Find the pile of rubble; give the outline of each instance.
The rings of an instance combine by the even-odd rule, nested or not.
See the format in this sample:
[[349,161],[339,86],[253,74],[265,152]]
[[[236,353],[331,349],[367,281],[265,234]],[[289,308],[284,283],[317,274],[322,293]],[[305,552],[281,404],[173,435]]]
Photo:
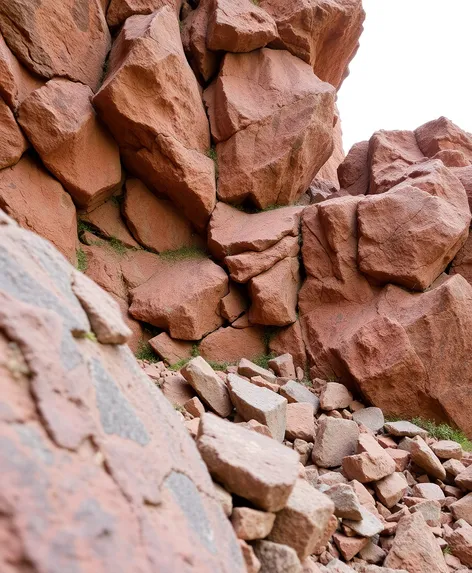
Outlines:
[[472,565],[472,492],[472,453],[465,452],[458,442],[434,439],[422,428],[408,421],[386,422],[381,409],[363,406],[342,384],[316,379],[312,383],[301,380],[303,372],[296,372],[291,354],[285,354],[269,361],[267,370],[245,359],[223,371],[216,371],[200,356],[193,358],[178,372],[169,371],[163,363],[141,362],[141,366],[163,391],[196,441],[197,447],[213,478],[223,508],[239,540],[249,573],[347,573],[351,572],[366,573],[466,573]]

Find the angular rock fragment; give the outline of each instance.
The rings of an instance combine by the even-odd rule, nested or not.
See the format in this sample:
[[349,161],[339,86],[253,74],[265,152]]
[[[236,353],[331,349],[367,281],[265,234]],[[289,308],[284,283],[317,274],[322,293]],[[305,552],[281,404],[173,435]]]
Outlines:
[[98,229],[99,234],[109,239],[117,239],[123,246],[138,249],[140,244],[133,238],[121,216],[119,202],[120,201],[113,197],[93,210],[81,216],[81,220],[91,224],[94,228]]
[[207,258],[195,258],[173,262],[163,261],[158,269],[147,282],[130,291],[131,299],[130,313],[133,317],[169,331],[170,337],[185,340],[198,340],[221,325],[223,320],[218,313],[221,298],[227,294],[228,286],[228,278],[223,269]]
[[320,405],[319,398],[304,385],[291,380],[280,387],[280,394],[286,398],[289,403],[309,403],[313,405],[315,415],[316,414]]
[[302,568],[299,559],[295,550],[289,546],[263,540],[265,541],[258,541],[253,545],[255,553],[259,560],[261,565],[260,573],[302,573]]
[[315,434],[314,415],[314,409],[312,404],[306,403],[289,403],[286,407],[286,420],[285,439],[292,441],[299,439],[304,440],[307,442],[313,442]]
[[231,522],[238,538],[248,541],[263,539],[268,536],[273,526],[276,517],[274,513],[264,512],[246,507],[235,507],[231,516]]
[[230,322],[233,322],[246,311],[248,305],[247,298],[239,285],[230,282],[229,287],[229,293],[221,300],[220,307],[220,314]]
[[276,382],[276,376],[270,371],[256,364],[245,358],[240,360],[238,367],[238,373],[249,378],[256,376],[260,376],[269,382],[274,383]]
[[285,436],[287,403],[286,399],[271,391],[254,385],[239,376],[232,374],[228,374],[228,387],[231,399],[238,413],[244,420],[248,421],[254,419],[264,425],[268,426],[274,439],[282,442]]
[[395,469],[395,463],[393,460],[378,443],[373,436],[366,434],[360,434],[357,449],[358,455],[347,456],[343,460],[343,471],[348,478],[356,480],[361,483],[365,483],[379,480],[394,473]]
[[331,410],[347,408],[353,400],[352,395],[344,385],[334,382],[328,382],[324,388],[320,396],[320,405],[322,410],[331,411]]
[[447,532],[445,538],[451,550],[453,555],[460,559],[463,564],[468,567],[472,567],[472,526],[463,520],[456,523],[457,527],[453,530]]
[[374,432],[378,432],[385,424],[384,414],[380,408],[372,407],[364,408],[353,413],[353,420],[360,424],[365,426]]
[[358,535],[365,537],[372,537],[383,531],[384,527],[383,523],[371,512],[361,506],[362,519],[359,520],[343,519],[343,525],[345,525],[354,531]]
[[324,534],[331,516],[334,511],[334,504],[329,498],[312,487],[304,480],[297,480],[284,508],[277,513],[274,525],[268,539],[292,547],[296,550],[298,556],[301,562],[312,553]]
[[334,514],[338,517],[356,521],[360,521],[363,517],[359,500],[353,488],[347,484],[337,484],[332,486],[324,492],[333,502],[335,506]]
[[266,45],[277,37],[277,28],[275,22],[267,12],[248,0],[213,0],[207,31],[207,45],[210,50],[216,51],[220,50],[228,52],[250,52]]
[[472,493],[468,494],[452,504],[450,507],[451,512],[455,520],[463,519],[470,525],[472,525]]
[[423,439],[427,437],[428,433],[427,431],[412,423],[407,421],[398,421],[396,422],[387,422],[384,426],[385,431],[393,436],[414,438],[415,436],[419,436],[423,438]]
[[13,165],[17,163],[28,147],[28,143],[22,133],[18,125],[12,112],[3,100],[0,97],[0,170]]
[[122,158],[129,170],[140,177],[150,189],[168,195],[197,229],[203,230],[214,207],[216,198],[214,162],[205,155],[210,146],[208,124],[196,79],[186,61],[181,42],[178,21],[171,7],[166,6],[147,16],[133,16],[126,21],[112,49],[107,77],[93,100],[100,116],[107,125],[119,144]]
[[172,339],[166,332],[163,332],[152,338],[150,338],[148,342],[152,348],[167,364],[172,365],[184,360],[191,358],[193,349],[193,346],[190,342]]
[[197,446],[211,474],[229,491],[248,499],[257,507],[275,513],[284,507],[293,488],[298,474],[298,454],[275,441],[259,434],[218,418],[211,414],[205,414],[201,419]]
[[290,353],[286,353],[269,360],[268,365],[276,374],[277,376],[290,378],[294,380],[296,379],[295,367],[293,362],[293,358]]
[[374,484],[375,491],[380,502],[388,508],[391,508],[401,500],[408,488],[408,484],[403,474],[399,472],[395,472],[381,479]]
[[110,0],[107,11],[107,22],[110,27],[116,27],[120,25],[128,18],[134,15],[144,15],[149,14],[162,7],[167,5],[175,11],[177,18],[179,13],[182,2],[182,0]]
[[415,135],[420,149],[427,157],[432,157],[439,152],[453,149],[462,152],[468,161],[472,163],[472,135],[464,131],[448,119],[443,116],[435,120],[431,121],[424,124],[415,130]]
[[432,444],[431,448],[438,458],[446,460],[451,459],[455,459],[459,460],[462,458],[463,454],[462,446],[458,443],[454,441],[450,440],[441,440]]
[[203,339],[199,346],[200,354],[206,359],[224,364],[228,362],[232,363],[237,362],[244,357],[254,359],[265,353],[265,345],[263,339],[263,331],[261,327],[254,326],[254,327],[249,326],[245,328],[236,328],[232,326],[220,328],[211,333]]
[[344,535],[340,533],[335,533],[333,536],[333,540],[340,552],[343,558],[347,561],[351,561],[369,542],[368,538],[351,537]]
[[427,524],[431,527],[439,527],[441,524],[441,505],[439,501],[435,500],[428,500],[416,504],[410,508],[410,513],[421,512]]
[[312,456],[313,462],[320,467],[329,468],[340,466],[344,458],[353,454],[356,450],[359,437],[359,430],[358,426],[355,422],[347,420],[331,418],[324,418],[320,423],[316,434]]
[[181,370],[182,375],[192,387],[202,400],[215,412],[222,417],[228,417],[232,410],[232,406],[228,391],[225,385],[205,360],[199,356],[189,361]]
[[261,564],[259,560],[256,556],[253,547],[242,540],[239,540],[241,550],[247,569],[247,573],[259,573],[261,569]]
[[440,461],[431,449],[421,437],[417,436],[411,441],[410,452],[411,458],[413,462],[426,471],[430,475],[438,479],[444,480],[446,476],[446,472],[442,466]]
[[60,181],[80,208],[90,209],[102,203],[119,187],[121,180],[121,167],[118,146],[107,130],[98,121],[90,100],[94,93],[88,86],[62,79],[53,79],[27,97],[19,108],[18,121],[48,170]]
[[341,189],[352,195],[363,195],[367,193],[369,188],[369,176],[368,161],[369,141],[362,141],[353,145],[344,159],[338,168],[338,176]]

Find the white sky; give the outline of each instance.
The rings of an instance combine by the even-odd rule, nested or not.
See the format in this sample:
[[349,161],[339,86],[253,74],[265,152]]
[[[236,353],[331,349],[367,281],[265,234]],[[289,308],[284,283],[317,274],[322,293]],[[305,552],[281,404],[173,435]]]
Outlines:
[[341,115],[346,153],[355,142],[370,138],[373,132],[380,129],[413,129],[429,120],[445,115],[466,131],[472,132],[472,0],[363,0],[366,18],[358,52],[350,66],[350,74],[343,84],[339,93],[338,104]]

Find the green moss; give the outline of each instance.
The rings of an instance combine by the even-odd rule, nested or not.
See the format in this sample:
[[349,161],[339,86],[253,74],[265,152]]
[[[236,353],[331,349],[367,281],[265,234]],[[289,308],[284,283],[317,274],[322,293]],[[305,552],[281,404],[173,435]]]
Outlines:
[[275,353],[271,352],[273,353],[268,354],[264,354],[252,359],[251,361],[255,364],[263,368],[267,369],[269,368],[268,363],[271,359],[276,357]]
[[286,205],[272,204],[271,204],[261,210],[265,212],[266,211],[276,210],[283,207],[286,207]]
[[207,360],[208,364],[216,371],[226,371],[227,369],[231,364],[232,363],[226,362],[222,362]]
[[207,256],[206,252],[200,248],[195,246],[189,247],[183,247],[179,249],[175,250],[171,250],[162,252],[159,255],[163,260],[171,262],[175,262],[184,260],[204,258]]
[[447,547],[444,547],[443,552],[444,555],[451,555],[452,553],[451,548],[449,546],[445,546]]
[[192,358],[200,356],[200,353],[198,344],[194,343],[192,347],[192,354],[191,352]]
[[77,262],[76,267],[79,271],[84,272],[86,271],[88,263],[86,253],[82,250],[84,249],[80,248],[76,250]]
[[190,358],[186,358],[188,359],[183,359],[172,365],[168,366],[168,370],[169,369],[173,371],[178,371],[182,368],[189,362]]
[[93,342],[97,342],[97,338],[95,334],[96,333],[91,332],[87,332],[83,337]]
[[160,361],[158,357],[157,357],[149,343],[143,340],[139,344],[137,350],[135,354],[136,358],[142,360],[146,360],[152,363]]
[[270,342],[279,331],[280,329],[279,327],[271,326],[264,326],[263,342],[266,348],[266,350],[268,350]]
[[109,246],[118,254],[120,255],[124,255],[125,254],[127,249],[126,248],[123,243],[119,239],[115,237],[111,237],[108,242]]
[[424,419],[420,417],[414,417],[411,422],[426,430],[430,435],[430,436],[439,440],[451,440],[459,443],[465,451],[472,451],[472,443],[463,432],[446,424],[437,424],[433,421]]
[[93,233],[94,233],[95,230],[93,226],[88,222],[84,220],[80,219],[79,218],[77,223],[78,229],[78,233],[79,237],[85,232],[87,231]]
[[206,151],[206,155],[211,159],[212,159],[215,165],[215,177],[217,181],[219,174],[218,162],[218,158],[216,150],[214,146],[213,146]]

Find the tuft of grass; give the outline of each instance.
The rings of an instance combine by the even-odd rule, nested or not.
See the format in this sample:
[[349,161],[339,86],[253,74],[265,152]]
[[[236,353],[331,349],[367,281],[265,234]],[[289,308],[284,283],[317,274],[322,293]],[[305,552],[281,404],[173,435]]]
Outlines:
[[110,247],[118,254],[120,255],[124,255],[126,253],[127,249],[119,239],[115,237],[111,237],[108,242]]
[[280,208],[284,207],[287,205],[271,204],[261,210],[265,212],[266,211],[276,210]]
[[226,371],[229,365],[230,367],[231,363],[227,362],[222,362],[207,360],[208,364],[216,371]]
[[182,368],[189,362],[190,358],[186,358],[188,359],[183,359],[173,364],[168,366],[168,369],[174,371],[178,371]]
[[77,225],[78,229],[78,234],[79,236],[86,231],[93,233],[94,233],[94,229],[93,225],[92,225],[86,221],[81,219],[78,219]]
[[95,334],[96,333],[91,332],[87,332],[86,334],[85,332],[84,338],[85,338],[93,342],[97,342],[97,338]]
[[451,555],[452,553],[451,548],[449,546],[445,546],[447,547],[444,547],[443,552],[444,555]]
[[142,360],[146,360],[152,363],[154,362],[158,362],[159,358],[157,357],[149,343],[143,340],[141,340],[138,346],[138,348],[135,354],[135,358]]
[[84,252],[82,248],[80,248],[76,250],[77,262],[76,267],[78,271],[85,272],[86,270],[88,265],[87,256],[85,252]]
[[183,247],[179,249],[175,250],[162,251],[159,255],[163,260],[171,262],[175,262],[192,259],[197,259],[206,257],[206,252],[200,248],[195,246],[188,247]]
[[465,451],[472,451],[472,443],[463,432],[446,424],[437,424],[433,421],[424,419],[420,417],[414,417],[411,422],[424,429],[433,437],[439,440],[451,440],[460,444]]
[[218,180],[219,172],[218,162],[218,158],[216,150],[214,146],[213,146],[206,151],[207,158],[208,157],[213,160],[213,161],[215,165],[215,176],[216,180]]
[[251,1],[255,6],[259,6],[260,2],[259,0],[251,0]]
[[194,343],[192,347],[192,351],[191,355],[193,359],[194,358],[200,356],[200,353],[198,344]]
[[[265,326],[264,329],[263,338],[263,342],[266,348],[267,349],[268,349],[270,342],[279,331],[281,327],[271,326]],[[274,357],[276,357],[274,353],[271,354],[274,354],[273,358]]]
[[265,369],[269,369],[268,363],[271,359],[276,357],[275,353],[271,352],[273,353],[268,354],[264,354],[254,358],[251,361],[255,364]]

